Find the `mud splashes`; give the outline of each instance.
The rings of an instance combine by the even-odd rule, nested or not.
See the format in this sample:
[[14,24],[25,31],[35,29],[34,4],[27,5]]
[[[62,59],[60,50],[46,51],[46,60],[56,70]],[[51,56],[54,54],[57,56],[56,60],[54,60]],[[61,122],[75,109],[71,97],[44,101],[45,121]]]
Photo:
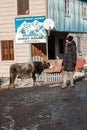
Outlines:
[[12,117],[11,118],[10,112],[13,108],[14,107],[10,107],[8,103],[8,106],[5,107],[2,114],[4,121],[4,122],[1,127],[2,130],[14,130],[15,122]]

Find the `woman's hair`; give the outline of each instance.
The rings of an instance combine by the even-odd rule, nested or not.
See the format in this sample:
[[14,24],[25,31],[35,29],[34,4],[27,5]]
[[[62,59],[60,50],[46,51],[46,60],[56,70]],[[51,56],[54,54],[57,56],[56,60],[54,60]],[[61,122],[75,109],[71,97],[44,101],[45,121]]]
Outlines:
[[73,36],[69,35],[66,37],[66,41],[67,39],[70,43],[73,39]]

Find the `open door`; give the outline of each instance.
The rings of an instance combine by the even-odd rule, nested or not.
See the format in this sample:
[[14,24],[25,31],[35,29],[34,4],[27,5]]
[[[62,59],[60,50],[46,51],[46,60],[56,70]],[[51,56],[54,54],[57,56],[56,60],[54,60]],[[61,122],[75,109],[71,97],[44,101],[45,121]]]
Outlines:
[[32,56],[39,56],[43,58],[44,59],[48,58],[47,57],[46,52],[46,43],[33,43],[32,46]]

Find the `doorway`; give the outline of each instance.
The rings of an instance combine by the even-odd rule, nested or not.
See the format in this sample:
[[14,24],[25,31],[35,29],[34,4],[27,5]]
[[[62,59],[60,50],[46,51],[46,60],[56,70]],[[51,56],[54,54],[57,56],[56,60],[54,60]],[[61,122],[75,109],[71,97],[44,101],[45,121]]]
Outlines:
[[53,35],[51,36],[49,36],[48,39],[48,59],[55,59],[55,36]]
[[43,58],[44,60],[46,57],[46,43],[33,43],[32,46],[32,56],[39,56]]
[[50,36],[48,38],[48,58],[51,59],[56,59],[57,58],[62,59],[63,57],[65,45],[65,39],[68,33],[64,32],[51,31]]

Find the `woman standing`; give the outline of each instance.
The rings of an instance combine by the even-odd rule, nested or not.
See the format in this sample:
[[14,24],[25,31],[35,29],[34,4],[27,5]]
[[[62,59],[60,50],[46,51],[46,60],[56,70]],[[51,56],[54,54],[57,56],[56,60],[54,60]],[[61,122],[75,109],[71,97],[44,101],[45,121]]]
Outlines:
[[63,64],[64,74],[62,86],[61,88],[66,88],[67,86],[67,81],[69,77],[70,80],[70,85],[71,87],[75,87],[74,81],[73,78],[73,72],[75,69],[77,57],[76,49],[76,45],[74,39],[73,41],[73,36],[70,35],[66,37],[65,51],[63,59],[63,62],[62,66]]

